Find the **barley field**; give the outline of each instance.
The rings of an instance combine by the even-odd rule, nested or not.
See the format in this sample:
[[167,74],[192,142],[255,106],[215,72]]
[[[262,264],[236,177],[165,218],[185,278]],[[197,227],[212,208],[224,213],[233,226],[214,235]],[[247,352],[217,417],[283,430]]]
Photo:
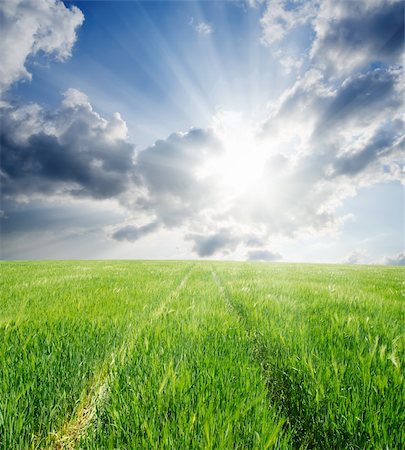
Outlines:
[[1,263],[0,336],[0,449],[337,449],[405,449],[405,333],[405,269],[399,267],[171,261],[29,261]]

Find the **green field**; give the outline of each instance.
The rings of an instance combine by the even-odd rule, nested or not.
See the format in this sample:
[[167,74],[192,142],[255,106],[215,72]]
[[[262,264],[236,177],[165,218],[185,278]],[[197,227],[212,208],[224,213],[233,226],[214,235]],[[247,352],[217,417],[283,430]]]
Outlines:
[[405,269],[396,267],[200,262],[138,262],[134,261],[54,262],[1,262],[0,339],[0,449],[48,448],[125,449],[397,449],[405,449],[405,333]]

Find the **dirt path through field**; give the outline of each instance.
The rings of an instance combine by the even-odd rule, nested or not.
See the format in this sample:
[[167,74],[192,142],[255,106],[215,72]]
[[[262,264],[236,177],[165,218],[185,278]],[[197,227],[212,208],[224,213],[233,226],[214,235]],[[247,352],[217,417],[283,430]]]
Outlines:
[[60,430],[54,433],[52,437],[53,444],[49,448],[56,450],[67,450],[74,449],[86,431],[94,422],[96,418],[98,409],[107,399],[110,384],[114,376],[114,368],[118,365],[124,363],[128,354],[130,353],[137,338],[146,327],[151,325],[164,313],[171,301],[175,300],[186,284],[192,270],[194,266],[191,266],[186,273],[178,285],[159,305],[156,310],[151,316],[150,320],[144,323],[135,330],[132,327],[128,332],[128,336],[117,351],[113,352],[93,379],[90,390],[86,389],[86,393],[83,394],[83,398],[74,418],[63,425]]

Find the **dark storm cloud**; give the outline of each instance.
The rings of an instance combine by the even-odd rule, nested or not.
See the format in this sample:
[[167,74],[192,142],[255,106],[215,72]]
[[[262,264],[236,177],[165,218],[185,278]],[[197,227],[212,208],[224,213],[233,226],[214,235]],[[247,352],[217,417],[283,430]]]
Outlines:
[[211,256],[219,252],[226,253],[235,250],[241,240],[234,236],[230,230],[225,230],[223,229],[216,233],[207,235],[201,234],[191,234],[185,237],[186,239],[194,241],[194,245],[192,250],[202,257],[206,257]]
[[257,236],[251,235],[246,237],[244,243],[249,247],[263,247],[266,243],[266,239]]
[[264,250],[253,250],[248,252],[247,256],[248,260],[255,261],[272,261],[281,260],[282,258],[281,254],[270,252],[272,251]]
[[325,1],[321,6],[321,13],[315,26],[317,34],[312,51],[314,60],[328,69],[343,71],[347,68],[352,70],[356,67],[366,66],[372,62],[381,62],[387,64],[393,64],[399,59],[404,48],[404,1],[389,2],[384,1],[372,3],[367,1],[349,1],[339,2]]
[[36,125],[23,130],[20,121],[15,119],[16,109],[6,108],[2,110],[2,131],[0,136],[2,192],[4,196],[11,197],[21,194],[51,194],[58,190],[75,196],[90,197],[98,199],[113,198],[126,191],[129,185],[133,168],[132,160],[134,149],[133,145],[114,135],[106,122],[85,105],[77,105],[73,107],[62,107],[54,116],[37,109],[35,115]]
[[159,228],[160,224],[157,222],[152,222],[146,225],[138,227],[131,225],[124,226],[113,233],[112,238],[118,241],[125,241],[134,242],[142,237],[155,231]]
[[5,210],[3,216],[0,216],[0,229],[3,236],[14,234],[29,232],[62,231],[69,229],[77,229],[88,230],[94,228],[99,229],[104,226],[113,225],[117,222],[124,219],[123,214],[92,205],[87,204],[81,207],[73,204],[63,206],[41,202],[32,202],[29,204],[22,204],[6,203],[2,205]]

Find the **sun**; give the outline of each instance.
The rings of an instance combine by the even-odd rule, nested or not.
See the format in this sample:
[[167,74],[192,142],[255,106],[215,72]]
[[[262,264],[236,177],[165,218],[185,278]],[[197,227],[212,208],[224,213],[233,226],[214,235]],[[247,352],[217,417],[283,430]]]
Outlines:
[[235,195],[251,192],[257,189],[259,183],[262,178],[266,160],[266,150],[263,144],[257,137],[257,130],[252,121],[245,118],[242,113],[238,113],[230,111],[223,111],[214,116],[214,131],[222,143],[223,149],[223,153],[213,161],[215,173],[220,179],[221,184]]

